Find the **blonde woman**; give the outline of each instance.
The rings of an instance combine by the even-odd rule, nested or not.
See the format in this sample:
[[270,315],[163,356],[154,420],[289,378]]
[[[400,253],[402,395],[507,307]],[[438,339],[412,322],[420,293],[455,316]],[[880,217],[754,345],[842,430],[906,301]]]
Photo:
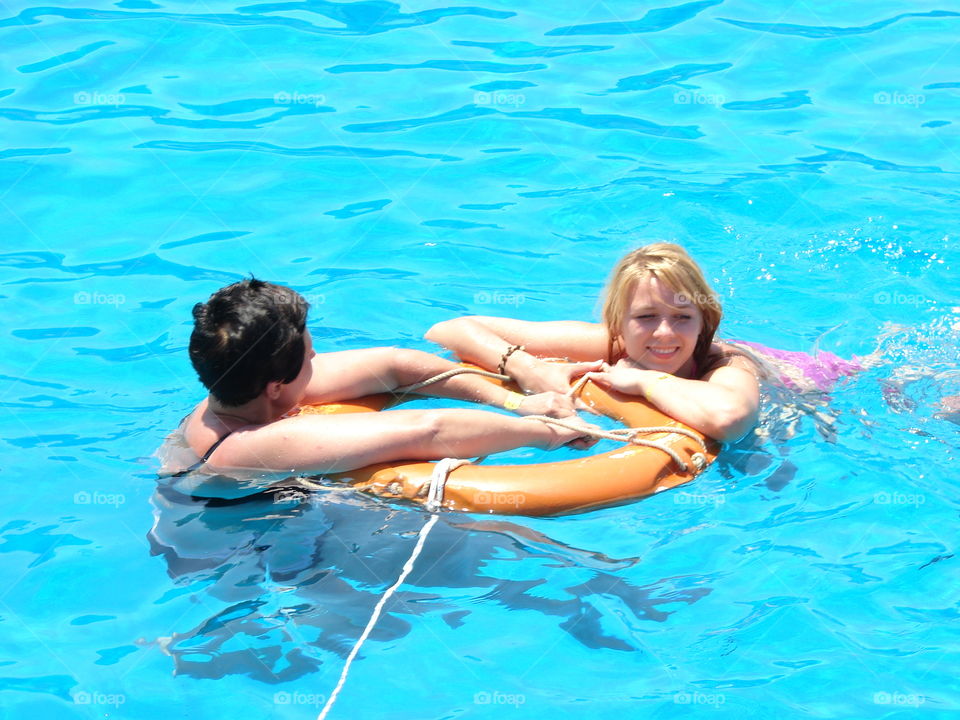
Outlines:
[[[679,245],[658,242],[632,251],[617,264],[608,287],[600,324],[574,321],[532,322],[495,317],[475,316],[444,321],[432,327],[426,337],[456,352],[464,360],[511,375],[525,392],[565,391],[573,379],[585,373],[598,384],[647,399],[666,414],[717,440],[728,441],[741,437],[757,423],[759,401],[758,364],[747,350],[714,339],[723,313],[718,300],[706,282],[699,267]],[[567,362],[547,362],[546,358],[561,358]]]

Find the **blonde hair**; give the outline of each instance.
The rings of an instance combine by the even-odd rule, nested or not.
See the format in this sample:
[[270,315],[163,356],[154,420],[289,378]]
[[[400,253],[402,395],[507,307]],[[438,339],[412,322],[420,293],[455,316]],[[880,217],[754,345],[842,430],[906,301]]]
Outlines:
[[610,337],[609,362],[615,362],[615,350],[619,345],[619,353],[623,352],[621,329],[632,293],[638,281],[647,277],[653,277],[673,291],[678,302],[690,302],[701,311],[703,325],[693,352],[698,374],[702,374],[707,370],[708,358],[713,340],[722,317],[722,308],[716,296],[706,281],[700,268],[683,248],[675,244],[662,242],[647,245],[628,253],[616,266],[607,287],[602,313],[602,320]]

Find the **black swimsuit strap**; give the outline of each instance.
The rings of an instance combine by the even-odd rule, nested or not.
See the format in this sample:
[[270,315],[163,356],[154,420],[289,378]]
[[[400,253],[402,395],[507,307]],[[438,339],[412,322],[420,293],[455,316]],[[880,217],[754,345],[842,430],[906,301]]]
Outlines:
[[229,430],[228,432],[211,445],[210,447],[202,457],[200,463],[206,463],[215,450],[234,432]]
[[229,431],[215,442],[214,442],[199,460],[189,467],[178,472],[167,475],[164,477],[178,478],[183,476],[198,469],[208,461],[210,457],[221,444],[231,435],[233,431]]

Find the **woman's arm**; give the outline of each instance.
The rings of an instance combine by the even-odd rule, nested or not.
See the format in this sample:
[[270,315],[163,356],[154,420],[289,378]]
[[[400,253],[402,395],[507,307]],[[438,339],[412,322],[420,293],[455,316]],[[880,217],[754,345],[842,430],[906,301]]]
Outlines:
[[[307,387],[304,403],[311,404],[335,402],[354,399],[371,394],[396,391],[400,387],[412,385],[458,367],[455,363],[425,352],[387,347],[319,354],[313,358],[313,375]],[[476,375],[462,374],[426,386],[413,392],[418,394],[459,399],[503,408],[511,394],[509,390],[498,386]],[[514,410],[519,414],[544,414],[556,417],[575,416],[574,401],[557,393],[542,393],[535,396],[525,397]]]
[[629,362],[621,362],[607,370],[589,374],[590,378],[599,384],[625,393],[644,397],[664,413],[712,438],[722,441],[732,441],[742,436],[755,425],[759,412],[759,387],[755,376],[746,369],[732,365],[720,367],[708,373],[700,380],[690,380],[630,366]]
[[[235,432],[218,448],[207,467],[215,472],[236,468],[298,472],[336,473],[384,462],[482,456],[524,446],[552,449],[582,437],[582,433],[547,424],[540,421],[475,410],[395,410],[386,412],[333,415],[301,415]],[[580,423],[585,429],[594,427]]]
[[[513,346],[520,345],[525,349],[510,352],[505,365],[505,371],[514,378],[523,389],[529,392],[566,392],[572,379],[595,366],[608,353],[608,334],[602,325],[575,321],[534,322],[486,316],[467,316],[435,324],[426,334],[426,338],[452,350],[462,359],[493,371],[499,370],[503,357]],[[579,362],[569,363],[547,363],[540,359],[545,357],[562,358]]]

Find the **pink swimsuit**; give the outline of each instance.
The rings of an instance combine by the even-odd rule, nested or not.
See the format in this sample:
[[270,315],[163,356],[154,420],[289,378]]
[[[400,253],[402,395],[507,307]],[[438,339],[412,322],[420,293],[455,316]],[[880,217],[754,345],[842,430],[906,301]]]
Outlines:
[[[827,392],[842,377],[852,375],[864,369],[862,365],[854,360],[850,361],[843,359],[832,353],[819,350],[815,356],[802,352],[781,350],[769,347],[756,343],[739,340],[735,343],[754,349],[764,355],[778,362],[795,367],[806,378],[822,391]],[[789,386],[797,388],[797,384],[787,375],[781,375],[781,379]]]

